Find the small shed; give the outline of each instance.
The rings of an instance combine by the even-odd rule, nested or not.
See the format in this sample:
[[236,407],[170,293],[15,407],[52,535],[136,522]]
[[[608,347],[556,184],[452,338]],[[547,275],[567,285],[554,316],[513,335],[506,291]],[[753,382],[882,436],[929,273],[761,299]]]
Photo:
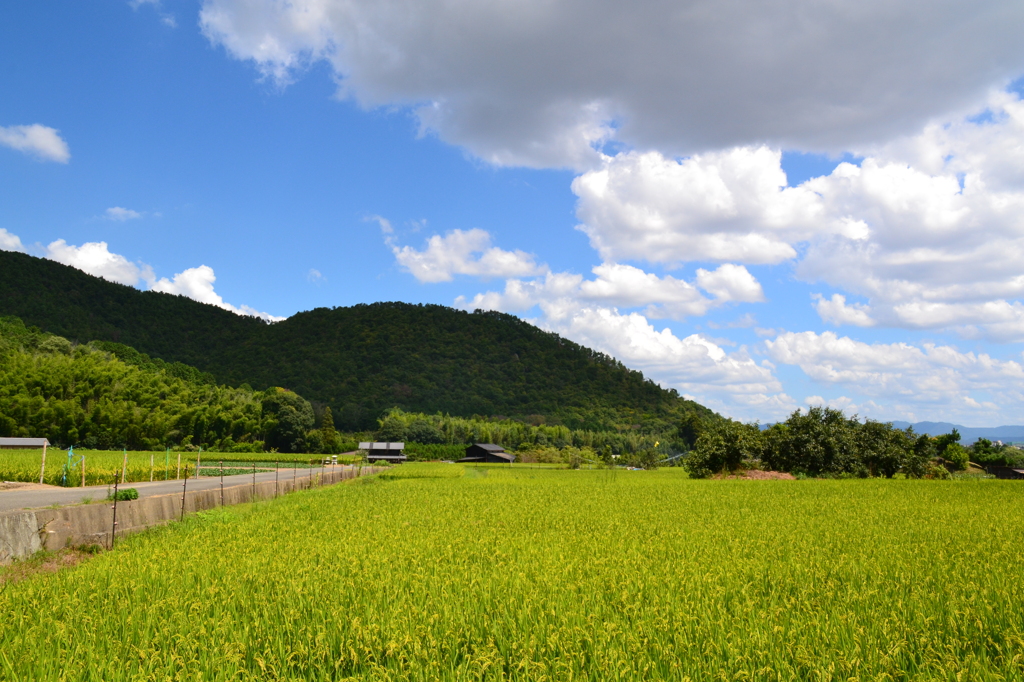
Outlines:
[[367,461],[370,463],[381,461],[393,463],[399,463],[407,461],[407,457],[404,453],[404,442],[359,442],[359,449],[366,452]]
[[515,461],[515,455],[511,453],[507,453],[502,446],[491,444],[478,444],[469,445],[466,449],[466,456],[457,461],[461,463],[497,463],[508,464]]
[[0,449],[19,449],[42,448],[47,448],[51,445],[47,438],[11,438],[5,437],[0,439]]
[[41,463],[41,470],[39,482],[41,485],[44,480],[45,466],[47,450],[50,444],[47,438],[19,438],[5,437],[0,439],[0,449],[19,449],[42,448]]

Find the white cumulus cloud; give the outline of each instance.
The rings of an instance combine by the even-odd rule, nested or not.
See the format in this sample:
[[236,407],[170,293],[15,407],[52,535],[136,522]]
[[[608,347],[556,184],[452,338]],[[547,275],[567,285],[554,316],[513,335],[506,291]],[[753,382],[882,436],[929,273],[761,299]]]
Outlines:
[[286,318],[259,311],[247,305],[237,307],[225,302],[221,296],[215,292],[214,287],[216,277],[213,269],[205,265],[187,269],[175,275],[171,279],[163,278],[153,282],[150,290],[184,296],[200,302],[216,306],[240,315],[247,315],[259,317],[269,322],[278,321]]
[[110,251],[107,242],[88,242],[78,246],[68,244],[65,240],[59,239],[46,246],[46,257],[50,259],[79,269],[87,273],[110,281],[132,286],[138,285],[142,282],[150,282],[155,278],[149,265],[133,263],[123,256]]
[[697,269],[697,282],[700,287],[714,296],[720,301],[751,302],[763,302],[765,299],[761,285],[749,272],[743,265],[725,263],[713,271],[702,269]]
[[625,3],[608,0],[520,0],[513,2],[422,0],[204,0],[199,18],[204,33],[238,59],[251,60],[263,74],[286,83],[315,61],[328,61],[341,83],[341,92],[365,106],[407,106],[415,109],[424,128],[495,163],[578,167],[598,160],[591,145],[612,135],[632,146],[675,154],[761,142],[777,146],[836,151],[913,130],[935,115],[967,106],[994,84],[1024,72],[1024,46],[1018,37],[1024,14],[1019,2],[936,0],[924,11],[912,0],[864,0],[853,5],[797,0],[784,4],[749,0]]
[[381,223],[386,242],[392,250],[398,263],[407,270],[420,282],[433,283],[450,281],[457,275],[467,275],[487,279],[529,276],[541,274],[546,268],[537,264],[532,255],[519,250],[509,251],[491,246],[491,237],[486,231],[476,228],[465,231],[456,229],[443,236],[437,235],[431,236],[423,250],[398,245],[389,224],[385,221]]
[[22,252],[26,251],[19,237],[9,232],[5,228],[0,228],[0,250]]
[[34,156],[39,159],[67,164],[70,159],[70,153],[68,145],[61,137],[58,130],[38,124],[0,127],[0,145]]
[[835,324],[945,329],[999,341],[1024,340],[1024,274],[1024,142],[1024,102],[1015,94],[992,93],[983,111],[932,124],[918,134],[865,150],[861,164],[841,163],[830,173],[789,188],[781,163],[781,152],[764,147],[730,149],[677,160],[655,152],[618,154],[574,181],[582,229],[603,258],[669,263],[692,261],[730,261],[737,264],[795,263],[797,276],[806,281],[819,281],[869,300],[866,304],[846,304],[846,293],[814,302],[823,320]]
[[827,385],[854,388],[860,393],[882,401],[888,406],[890,419],[895,415],[914,420],[921,411],[933,418],[963,419],[966,414],[976,420],[996,421],[1017,419],[1024,404],[1024,366],[1019,362],[995,359],[984,353],[962,352],[951,346],[926,344],[920,347],[905,343],[865,343],[828,331],[820,333],[809,332],[784,332],[772,340],[764,341],[769,357],[777,363],[799,366],[810,378]]
[[804,187],[789,188],[780,164],[781,152],[764,147],[739,148],[699,155],[679,161],[656,152],[626,152],[606,159],[602,167],[577,177],[571,187],[578,197],[577,214],[582,221],[581,227],[603,258],[613,260],[640,259],[655,262],[714,261],[737,261],[748,264],[778,263],[798,255],[792,244],[808,238],[817,231],[825,216],[818,197]]
[[[121,284],[184,296],[203,303],[207,303],[241,315],[249,315],[259,317],[269,322],[286,319],[259,311],[247,305],[235,306],[228,303],[214,290],[215,275],[213,269],[205,265],[188,269],[169,278],[157,279],[152,267],[142,262],[134,263],[122,255],[110,251],[107,242],[87,242],[79,246],[69,244],[63,239],[58,239],[45,247],[43,254],[45,258],[79,269],[88,274]],[[24,251],[20,238],[0,227],[0,250]]]
[[830,299],[826,299],[820,295],[814,295],[814,306],[822,320],[837,325],[847,324],[865,327],[872,326],[876,323],[871,317],[869,307],[863,304],[846,304],[846,297],[840,294],[834,294]]
[[753,418],[761,415],[782,416],[793,409],[794,401],[784,393],[769,364],[756,362],[743,347],[731,354],[713,341],[696,333],[680,339],[668,328],[658,330],[640,313],[623,314],[614,309],[601,306],[562,306],[557,304],[541,304],[544,316],[534,322],[576,342],[609,354],[631,367],[638,369],[664,386],[677,388],[681,392],[730,415],[742,418]]
[[826,214],[834,219],[843,215],[865,226],[865,237],[854,239],[836,233],[811,240],[805,256],[798,262],[797,273],[805,279],[823,281],[869,299],[873,318],[879,324],[917,328],[969,328],[962,331],[1002,341],[1024,340],[1024,311],[1019,300],[1024,294],[1024,278],[1020,266],[1024,258],[1024,103],[1016,95],[997,93],[990,98],[985,117],[967,117],[927,127],[922,133],[873,150],[860,165],[842,164],[830,175],[813,179],[802,185],[820,197]]
[[[506,312],[522,312],[544,303],[570,308],[582,304],[594,304],[624,308],[646,307],[645,314],[651,317],[679,319],[704,315],[711,309],[730,302],[758,302],[764,299],[759,282],[742,266],[724,264],[714,271],[698,269],[696,285],[669,275],[662,277],[627,264],[605,263],[592,268],[595,279],[584,279],[581,275],[570,273],[547,273],[544,277],[531,280],[507,279],[503,292],[484,292],[471,298],[461,297],[455,303],[461,307],[499,310]],[[705,296],[700,289],[712,294],[712,298]]]

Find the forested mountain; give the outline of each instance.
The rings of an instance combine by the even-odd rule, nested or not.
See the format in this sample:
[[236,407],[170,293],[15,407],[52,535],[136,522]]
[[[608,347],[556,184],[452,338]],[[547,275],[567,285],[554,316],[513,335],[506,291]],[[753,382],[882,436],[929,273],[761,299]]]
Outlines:
[[384,411],[394,406],[413,412],[497,416],[590,429],[662,432],[672,429],[684,415],[713,416],[708,409],[662,388],[607,356],[541,330],[510,315],[490,312],[469,313],[441,306],[383,303],[303,312],[275,325],[244,317],[179,296],[147,292],[101,280],[55,262],[10,252],[0,252],[0,315],[14,315],[46,331],[83,343],[95,340],[119,342],[167,362],[182,362],[209,374],[218,382],[261,389],[281,385],[332,409],[339,429],[373,428]]

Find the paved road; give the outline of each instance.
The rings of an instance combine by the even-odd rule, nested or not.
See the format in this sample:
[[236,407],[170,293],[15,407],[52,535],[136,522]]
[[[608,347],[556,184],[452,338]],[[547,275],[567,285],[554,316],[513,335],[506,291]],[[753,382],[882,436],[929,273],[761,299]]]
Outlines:
[[[71,488],[49,487],[42,489],[25,490],[21,489],[0,490],[0,512],[23,509],[32,509],[56,505],[63,506],[104,499],[108,496],[111,487],[104,485]],[[123,486],[138,489],[140,498],[171,494],[180,494],[182,490],[182,480],[128,483]],[[219,477],[210,477],[190,478],[187,483],[187,490],[200,490],[219,489],[221,482]],[[299,469],[281,468],[279,475],[282,482],[292,478],[293,474],[299,478],[306,478],[317,475],[322,469]],[[224,477],[224,487],[252,484],[253,479],[252,473]],[[255,482],[274,481],[276,472],[256,473]],[[332,470],[339,471],[344,467],[339,465]],[[326,469],[329,473],[332,469],[329,465]]]

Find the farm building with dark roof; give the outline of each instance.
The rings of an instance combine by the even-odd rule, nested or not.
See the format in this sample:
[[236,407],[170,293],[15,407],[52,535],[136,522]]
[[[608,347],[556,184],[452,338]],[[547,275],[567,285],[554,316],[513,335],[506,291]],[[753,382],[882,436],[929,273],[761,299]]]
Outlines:
[[368,463],[372,463],[382,461],[392,463],[401,463],[407,461],[407,457],[404,453],[404,442],[359,442],[359,450],[364,451]]
[[515,461],[515,455],[511,453],[506,453],[503,447],[495,444],[474,444],[466,447],[466,456],[457,462],[464,463],[510,463]]

